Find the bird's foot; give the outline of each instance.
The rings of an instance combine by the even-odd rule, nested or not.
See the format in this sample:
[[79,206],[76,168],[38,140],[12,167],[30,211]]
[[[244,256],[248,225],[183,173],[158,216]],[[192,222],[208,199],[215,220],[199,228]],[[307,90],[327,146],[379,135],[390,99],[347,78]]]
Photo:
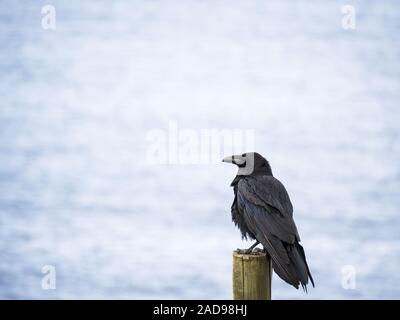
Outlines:
[[236,251],[236,253],[241,254],[250,254],[252,251],[252,249],[241,249],[237,248]]
[[254,248],[261,242],[257,241],[249,248],[244,250],[238,249],[237,250],[238,253],[245,254],[250,254],[252,253]]

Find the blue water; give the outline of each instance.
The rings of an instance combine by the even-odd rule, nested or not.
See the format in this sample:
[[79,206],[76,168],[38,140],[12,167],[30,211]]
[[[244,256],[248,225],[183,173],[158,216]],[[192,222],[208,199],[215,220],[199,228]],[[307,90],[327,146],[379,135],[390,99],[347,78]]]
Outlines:
[[[394,299],[400,297],[400,190],[400,80],[400,11],[396,1],[197,1],[50,1],[56,10],[56,30],[42,30],[42,1],[5,1],[0,5],[0,298],[166,298],[231,299],[231,250],[247,246],[231,222],[229,209],[233,197],[229,184],[236,173],[233,167],[219,163],[179,165],[151,164],[145,156],[149,146],[146,136],[151,129],[167,130],[170,122],[194,130],[217,128],[255,130],[255,149],[270,160],[274,173],[287,187],[295,209],[294,214],[317,286],[307,295],[287,285],[275,276],[273,286],[273,299]],[[355,5],[356,13],[356,30],[343,30],[341,7],[346,4]],[[56,290],[42,290],[43,265],[54,265],[57,273]],[[342,268],[350,264],[356,271],[355,288],[342,288]]]

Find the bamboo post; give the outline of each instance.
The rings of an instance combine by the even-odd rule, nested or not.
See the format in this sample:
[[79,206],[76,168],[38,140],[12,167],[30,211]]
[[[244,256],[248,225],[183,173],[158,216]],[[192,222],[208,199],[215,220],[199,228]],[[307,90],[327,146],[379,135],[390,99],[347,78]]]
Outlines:
[[256,249],[249,254],[245,254],[243,250],[239,249],[233,252],[233,300],[271,300],[271,292],[272,270],[270,257],[266,253],[259,249]]

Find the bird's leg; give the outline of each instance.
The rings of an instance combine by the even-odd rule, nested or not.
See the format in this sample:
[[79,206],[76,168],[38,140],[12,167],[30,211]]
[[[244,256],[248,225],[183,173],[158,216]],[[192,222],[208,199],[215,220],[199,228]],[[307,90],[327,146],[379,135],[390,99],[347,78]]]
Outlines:
[[252,251],[260,242],[257,240],[249,249],[245,250],[245,254],[248,254],[252,252]]

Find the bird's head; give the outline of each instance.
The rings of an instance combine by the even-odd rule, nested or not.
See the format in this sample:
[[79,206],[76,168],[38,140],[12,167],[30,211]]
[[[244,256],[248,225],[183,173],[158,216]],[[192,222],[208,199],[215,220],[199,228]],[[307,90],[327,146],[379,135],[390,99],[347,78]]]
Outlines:
[[234,155],[226,157],[222,160],[223,162],[232,163],[239,167],[238,175],[249,175],[255,173],[261,172],[263,173],[272,175],[271,168],[267,160],[258,153],[254,152],[247,152],[249,153],[244,153],[240,155]]

